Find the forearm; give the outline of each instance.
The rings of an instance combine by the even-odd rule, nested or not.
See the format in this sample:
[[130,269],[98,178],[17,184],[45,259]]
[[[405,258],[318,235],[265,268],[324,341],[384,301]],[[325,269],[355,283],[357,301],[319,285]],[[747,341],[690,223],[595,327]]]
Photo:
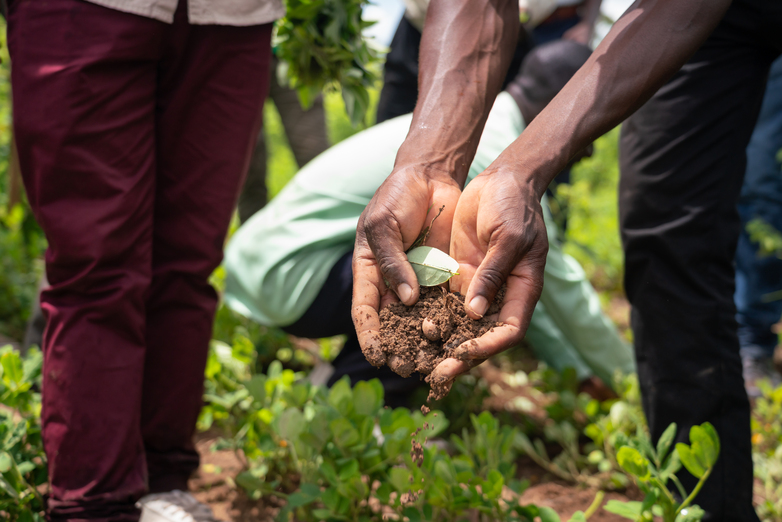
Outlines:
[[409,133],[397,156],[396,166],[423,165],[448,173],[463,186],[489,111],[502,83],[516,45],[519,27],[517,0],[431,0],[421,44],[419,67],[419,96]]
[[530,184],[540,197],[553,178],[564,168],[572,157],[595,139],[615,126],[646,102],[692,55],[718,24],[730,4],[730,0],[638,0],[616,24],[590,58],[558,95],[534,120],[520,137],[487,169],[487,173],[497,170],[513,169],[523,182]]

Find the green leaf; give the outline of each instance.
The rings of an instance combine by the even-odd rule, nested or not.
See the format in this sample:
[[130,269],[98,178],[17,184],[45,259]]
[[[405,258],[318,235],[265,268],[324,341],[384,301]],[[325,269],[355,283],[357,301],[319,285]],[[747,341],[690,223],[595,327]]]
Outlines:
[[693,455],[705,469],[712,468],[715,464],[719,455],[720,447],[719,438],[716,431],[710,423],[707,422],[699,426],[693,426],[690,431],[691,448]]
[[617,463],[627,472],[641,480],[645,480],[649,478],[650,474],[649,469],[649,461],[637,450],[629,446],[623,446],[617,453]]
[[397,492],[401,493],[409,490],[411,473],[407,468],[396,467],[389,470],[389,478],[391,483]]
[[330,429],[336,444],[343,449],[358,443],[360,439],[360,435],[359,433],[350,421],[344,418],[338,418],[330,423]]
[[561,522],[559,515],[552,508],[546,507],[539,507],[538,515],[540,518],[541,522]]
[[333,387],[329,390],[328,403],[338,410],[341,414],[346,415],[349,413],[352,405],[353,394],[349,382],[349,378],[346,376],[332,386]]
[[288,496],[287,501],[287,505],[293,508],[300,507],[311,503],[314,499],[305,494],[301,492],[295,492]]
[[375,390],[375,387],[364,381],[359,381],[355,386],[353,390],[353,402],[354,410],[358,415],[373,416],[381,406],[382,398],[378,397]]
[[663,482],[667,481],[668,479],[681,469],[681,463],[678,451],[673,451],[667,458],[664,462],[662,467],[660,470],[660,477]]
[[0,473],[4,473],[10,470],[13,464],[13,460],[11,456],[6,452],[2,452],[0,455]]
[[689,446],[683,443],[676,443],[676,450],[679,456],[680,461],[689,472],[696,478],[700,479],[704,474],[706,470],[695,456]]
[[23,370],[23,366],[19,355],[15,352],[5,352],[0,359],[0,366],[2,366],[3,372],[3,380],[9,384],[13,385],[14,388],[18,386],[20,382],[22,382],[24,373]]
[[573,514],[573,515],[569,520],[568,522],[587,522],[587,519],[582,511],[578,511]]
[[657,445],[657,455],[660,462],[664,461],[676,435],[677,427],[676,423],[671,423],[659,438]]
[[255,375],[247,382],[245,386],[253,399],[263,404],[266,398],[266,376],[261,374]]
[[642,512],[642,503],[637,501],[623,502],[616,500],[609,500],[603,509],[607,511],[632,520],[638,520]]
[[301,492],[309,497],[313,498],[317,498],[321,495],[321,491],[319,486],[315,484],[309,483],[303,483],[300,487]]
[[698,522],[702,520],[705,515],[705,511],[696,505],[691,505],[686,508],[676,517],[675,522]]
[[359,464],[356,459],[352,459],[340,467],[338,478],[342,481],[346,481],[351,478],[355,476],[360,477]]
[[422,246],[413,249],[407,253],[408,260],[412,265],[417,277],[419,284],[423,286],[436,286],[446,282],[453,276],[458,274],[459,265],[457,261],[441,250],[431,247]]
[[280,416],[275,424],[279,436],[289,441],[295,441],[306,426],[306,422],[302,413],[297,408],[287,408]]
[[420,513],[417,508],[411,507],[406,507],[403,511],[403,515],[409,519],[409,522],[421,522],[422,518]]

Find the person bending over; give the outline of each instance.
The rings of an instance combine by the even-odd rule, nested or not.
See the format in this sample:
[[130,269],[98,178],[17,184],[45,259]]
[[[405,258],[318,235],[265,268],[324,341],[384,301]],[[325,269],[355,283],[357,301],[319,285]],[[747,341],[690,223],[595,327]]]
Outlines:
[[[227,274],[225,300],[229,307],[264,324],[283,327],[286,332],[303,337],[324,337],[348,333],[348,340],[335,361],[330,383],[347,374],[354,381],[379,377],[384,384],[390,404],[403,404],[409,393],[421,384],[417,376],[404,379],[385,367],[377,370],[364,359],[350,317],[352,282],[351,263],[356,224],[363,209],[393,167],[393,160],[413,117],[407,114],[382,123],[334,146],[303,168],[273,201],[238,230],[227,247],[225,264]],[[598,298],[577,261],[563,253],[556,239],[556,229],[547,213],[547,226],[552,246],[547,259],[543,297],[538,304],[527,337],[538,357],[557,370],[572,366],[583,381],[594,375],[610,384],[615,370],[627,373],[635,370],[630,348],[621,341],[612,323],[601,312]],[[521,72],[495,104],[470,171],[470,179],[483,170],[533,119],[589,56],[589,49],[571,41],[558,41],[536,49],[525,59]]]

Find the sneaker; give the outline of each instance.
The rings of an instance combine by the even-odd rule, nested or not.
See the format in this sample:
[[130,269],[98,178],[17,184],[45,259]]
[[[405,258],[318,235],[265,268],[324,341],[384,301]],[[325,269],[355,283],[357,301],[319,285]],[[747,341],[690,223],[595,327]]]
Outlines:
[[773,361],[771,357],[758,358],[752,357],[742,357],[744,383],[748,395],[751,399],[755,399],[761,396],[762,392],[758,386],[758,382],[764,379],[768,380],[774,389],[782,384],[782,377],[776,370]]
[[136,507],[142,510],[139,522],[221,522],[214,517],[210,507],[200,502],[189,493],[177,489],[169,492],[146,495],[137,502]]

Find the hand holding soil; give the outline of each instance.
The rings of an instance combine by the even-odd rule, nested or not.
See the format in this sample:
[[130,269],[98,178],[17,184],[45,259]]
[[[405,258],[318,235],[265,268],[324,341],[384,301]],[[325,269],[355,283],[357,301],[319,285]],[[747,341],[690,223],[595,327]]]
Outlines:
[[[446,174],[421,167],[406,167],[395,170],[379,188],[359,219],[353,259],[353,297],[352,314],[359,341],[368,360],[376,365],[384,364],[380,342],[379,310],[392,302],[402,301],[412,306],[418,299],[419,287],[415,273],[405,256],[405,250],[410,249],[426,226],[431,226],[427,241],[428,245],[448,252],[454,211],[461,192],[457,183]],[[435,223],[430,222],[441,206],[445,206],[443,213]]]
[[452,379],[490,357],[519,343],[524,336],[542,289],[548,241],[539,197],[530,185],[521,181],[518,173],[487,170],[472,181],[465,189],[458,202],[453,221],[450,253],[459,264],[459,274],[449,281],[451,290],[465,295],[466,311],[471,318],[478,319],[489,313],[489,305],[504,287],[505,293],[498,319],[501,324],[475,339],[467,341],[449,353],[449,357],[440,363],[427,380],[434,385],[449,387]]
[[[372,364],[379,366],[386,363],[395,372],[406,378],[415,372],[428,375],[443,361],[452,356],[455,350],[464,343],[479,337],[500,325],[496,320],[504,292],[500,293],[488,311],[487,316],[479,320],[474,320],[468,317],[464,307],[464,299],[461,294],[448,292],[442,287],[422,287],[420,300],[411,308],[401,303],[393,303],[380,311],[380,351],[368,353],[365,349],[365,354]],[[446,395],[450,387],[427,379],[432,387],[429,399],[439,400]]]

